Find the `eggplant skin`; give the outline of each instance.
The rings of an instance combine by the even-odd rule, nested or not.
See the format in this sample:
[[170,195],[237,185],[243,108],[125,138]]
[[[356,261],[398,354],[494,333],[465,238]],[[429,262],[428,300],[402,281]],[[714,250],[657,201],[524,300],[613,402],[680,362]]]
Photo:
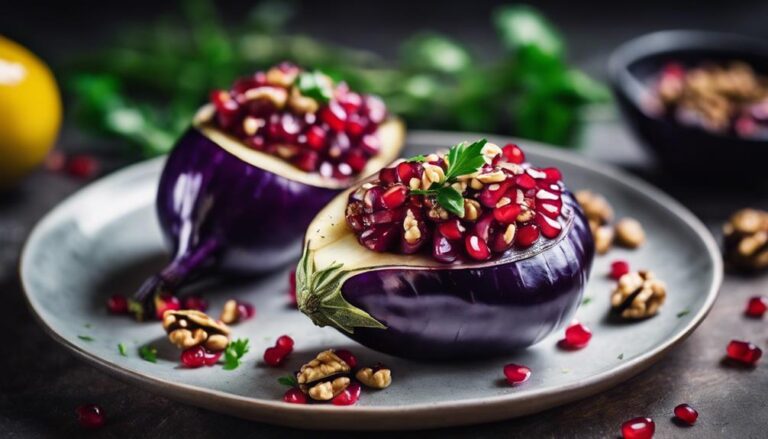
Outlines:
[[357,328],[348,336],[367,347],[396,356],[428,360],[473,358],[503,355],[533,345],[569,321],[580,303],[594,255],[594,241],[587,222],[571,193],[564,193],[564,204],[568,204],[575,214],[572,226],[558,244],[538,254],[521,260],[478,268],[456,269],[396,267],[362,272],[348,278],[341,288],[342,295],[351,304],[370,314],[373,318],[385,325],[388,329]]
[[301,236],[317,212],[341,190],[313,186],[298,182],[250,164],[229,153],[192,126],[179,140],[168,158],[159,184],[156,205],[160,226],[174,256],[166,283],[173,283],[175,266],[181,278],[192,278],[195,271],[210,267],[222,273],[255,274],[271,271],[297,260],[301,249]]

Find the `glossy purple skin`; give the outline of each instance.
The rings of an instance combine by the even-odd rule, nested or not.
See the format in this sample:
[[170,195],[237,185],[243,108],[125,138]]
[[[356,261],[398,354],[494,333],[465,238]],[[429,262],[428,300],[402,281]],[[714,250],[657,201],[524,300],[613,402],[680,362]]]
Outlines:
[[160,225],[173,256],[171,263],[157,275],[147,280],[135,297],[146,304],[150,295],[160,289],[176,289],[209,268],[215,268],[218,273],[255,274],[271,271],[298,259],[300,255],[301,238],[314,216],[339,190],[312,186],[294,181],[252,165],[227,152],[195,128],[190,128],[176,144],[167,161],[159,184],[156,205]]
[[419,359],[466,359],[506,354],[532,345],[569,321],[580,303],[594,255],[593,238],[587,222],[571,194],[564,194],[564,202],[575,211],[573,227],[557,245],[534,256],[514,262],[469,269],[413,269],[409,267],[369,271],[349,278],[342,287],[342,294],[348,301],[385,325],[388,329],[358,328],[348,336],[367,347],[396,356]]

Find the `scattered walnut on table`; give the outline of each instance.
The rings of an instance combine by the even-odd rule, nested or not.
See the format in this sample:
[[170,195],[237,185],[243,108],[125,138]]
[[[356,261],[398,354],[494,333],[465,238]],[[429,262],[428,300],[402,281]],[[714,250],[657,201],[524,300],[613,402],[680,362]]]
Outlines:
[[367,367],[359,370],[355,375],[356,379],[366,386],[376,389],[385,389],[392,383],[391,372],[388,368],[382,367],[369,368]]
[[217,321],[202,312],[194,310],[169,310],[164,313],[162,323],[171,343],[182,349],[188,349],[200,345],[212,351],[220,351],[225,349],[229,343],[230,330],[227,325]]
[[666,287],[664,283],[656,278],[651,271],[639,271],[625,274],[619,280],[611,296],[611,305],[614,311],[618,313],[622,317],[626,319],[641,319],[653,316],[658,313],[666,298]]
[[576,192],[575,196],[585,215],[590,223],[595,222],[598,226],[607,224],[613,221],[614,215],[612,207],[605,198],[601,195],[588,190],[581,190]]
[[742,209],[733,214],[723,228],[724,234],[724,252],[725,260],[731,268],[749,271],[756,271],[768,269],[768,212],[755,209]]

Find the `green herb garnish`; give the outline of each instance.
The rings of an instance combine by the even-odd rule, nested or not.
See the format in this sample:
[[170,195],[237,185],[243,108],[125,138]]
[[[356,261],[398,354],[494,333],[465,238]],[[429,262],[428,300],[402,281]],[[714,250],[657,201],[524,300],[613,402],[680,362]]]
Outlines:
[[233,370],[240,366],[242,362],[241,358],[249,351],[249,341],[246,337],[245,339],[240,339],[230,342],[225,351],[225,365],[222,367],[226,370]]
[[331,99],[332,93],[330,86],[325,76],[320,71],[313,71],[311,72],[303,72],[299,74],[296,84],[301,94],[304,96],[312,98],[318,101],[322,104],[328,103]]
[[428,158],[424,155],[422,155],[420,154],[407,159],[406,161],[411,162],[417,162],[421,163],[426,161],[427,159]]
[[157,363],[157,350],[154,346],[148,345],[144,345],[139,348],[139,353],[140,357],[146,361],[153,363]]
[[82,340],[87,341],[92,341],[95,340],[91,337],[86,335],[78,335],[77,337]]
[[277,381],[281,384],[290,387],[294,387],[298,386],[298,383],[294,375],[288,375],[286,376],[279,377]]
[[120,343],[117,345],[118,349],[118,350],[121,356],[126,357],[127,357],[127,349],[124,343]]
[[[411,194],[429,196],[435,196],[439,205],[447,211],[455,214],[461,218],[464,214],[464,199],[462,194],[449,185],[455,182],[459,176],[476,172],[479,168],[485,164],[485,160],[482,153],[483,146],[487,143],[487,139],[481,139],[471,144],[463,143],[451,147],[446,158],[448,162],[448,167],[445,173],[444,181],[433,183],[430,188],[419,190],[411,190]],[[427,158],[423,156],[415,156],[416,161],[423,161]]]
[[677,313],[677,318],[680,318],[685,316],[689,314],[690,312],[690,310],[686,309]]
[[586,305],[590,303],[591,303],[592,300],[591,297],[584,297],[584,299],[582,301],[582,305]]

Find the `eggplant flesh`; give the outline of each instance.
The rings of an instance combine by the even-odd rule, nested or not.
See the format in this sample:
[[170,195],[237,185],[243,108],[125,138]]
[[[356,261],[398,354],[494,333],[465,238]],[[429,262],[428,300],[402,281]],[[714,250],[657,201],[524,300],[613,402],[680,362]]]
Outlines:
[[502,355],[533,345],[569,321],[580,303],[594,255],[594,243],[587,221],[572,194],[566,191],[563,195],[563,232],[553,240],[541,240],[530,248],[522,250],[512,249],[498,259],[482,263],[440,264],[427,255],[401,255],[373,252],[361,246],[344,222],[345,194],[340,195],[318,214],[307,233],[304,254],[297,270],[297,287],[299,308],[320,326],[333,326],[354,340],[370,348],[396,356],[418,359],[458,359]]
[[[301,253],[301,237],[316,213],[341,191],[360,180],[342,181],[324,178],[315,173],[306,173],[279,158],[248,148],[238,140],[217,129],[207,122],[213,113],[209,105],[200,111],[193,126],[180,138],[168,158],[160,179],[156,201],[156,210],[162,232],[172,255],[171,260],[160,272],[146,280],[133,298],[140,305],[137,314],[151,310],[154,305],[152,298],[159,293],[172,293],[189,282],[214,270],[218,274],[254,275],[275,270],[297,260]],[[404,127],[399,120],[391,119],[380,126],[378,132],[382,145],[381,153],[371,158],[360,177],[373,173],[396,158],[404,142]]]

